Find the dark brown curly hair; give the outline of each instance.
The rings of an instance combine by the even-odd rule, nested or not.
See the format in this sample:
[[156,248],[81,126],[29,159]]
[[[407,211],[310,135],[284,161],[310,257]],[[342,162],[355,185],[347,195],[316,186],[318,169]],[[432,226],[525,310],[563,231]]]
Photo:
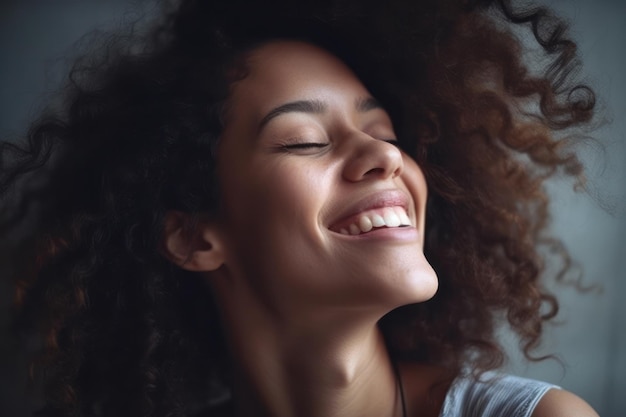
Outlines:
[[[215,153],[231,82],[246,76],[245,53],[272,39],[300,39],[323,47],[346,62],[391,115],[403,149],[419,162],[429,185],[426,255],[438,274],[441,289],[432,300],[392,311],[380,323],[393,358],[437,364],[458,373],[463,365],[479,372],[501,366],[505,354],[493,334],[500,319],[506,320],[519,337],[526,358],[533,359],[532,350],[539,343],[543,324],[557,313],[557,300],[542,288],[543,248],[558,248],[558,242],[544,234],[549,215],[544,179],[561,171],[583,184],[582,171],[565,133],[592,121],[594,93],[571,78],[577,66],[575,43],[566,38],[566,26],[545,8],[516,9],[506,0],[413,0],[218,1],[182,0],[147,35],[110,36],[96,52],[77,61],[63,92],[63,104],[40,116],[22,143],[1,142],[0,223],[2,273],[16,281],[16,330],[43,336],[37,368],[43,370],[46,404],[42,416],[165,416],[218,415],[229,383],[229,361],[214,303],[200,278],[169,263],[159,253],[166,212],[176,209],[200,216],[216,209],[219,198]],[[534,73],[523,59],[524,49],[511,28],[531,30],[549,65]]]

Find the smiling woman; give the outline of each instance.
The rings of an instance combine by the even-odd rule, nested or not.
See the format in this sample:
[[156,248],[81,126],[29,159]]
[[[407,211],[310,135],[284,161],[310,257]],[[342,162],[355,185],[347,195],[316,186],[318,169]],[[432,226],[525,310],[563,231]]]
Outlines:
[[[588,87],[570,82],[573,43],[563,38],[560,23],[541,9],[513,10],[507,2],[467,1],[315,2],[181,1],[147,37],[109,41],[101,61],[78,61],[64,95],[66,105],[36,122],[23,144],[2,144],[2,262],[16,280],[17,329],[41,333],[46,402],[43,416],[391,416],[597,416],[583,400],[551,384],[496,372],[505,357],[494,332],[501,317],[519,336],[524,354],[531,360],[544,323],[556,315],[557,299],[543,289],[542,245],[557,245],[545,235],[548,203],[543,181],[552,173],[562,171],[582,181],[580,162],[557,131],[582,127],[591,120],[595,99]],[[523,49],[507,27],[516,23],[534,24],[537,39],[554,63],[543,76],[530,74],[522,60]]]
[[[209,259],[210,268],[187,257],[184,242],[178,252],[182,266],[202,270],[218,269],[215,273],[225,277],[209,280],[220,303],[230,300],[235,306],[245,300],[245,320],[255,319],[249,325],[258,329],[274,327],[278,334],[258,340],[275,340],[290,344],[308,338],[294,333],[295,340],[278,337],[287,329],[269,324],[273,321],[295,323],[308,333],[313,322],[327,323],[317,329],[330,337],[336,324],[339,334],[352,327],[366,314],[375,322],[394,308],[430,298],[436,290],[436,276],[422,254],[426,198],[426,182],[416,163],[387,141],[395,136],[390,118],[382,108],[361,105],[374,102],[366,89],[344,64],[323,50],[303,42],[271,42],[256,49],[250,57],[250,74],[232,87],[230,107],[217,156],[221,195],[219,209],[207,230],[213,240],[204,245],[200,260]],[[368,231],[354,228],[370,220],[383,222],[375,229],[370,221]],[[403,228],[396,211],[406,220]],[[344,235],[340,230],[351,230],[354,234]],[[217,262],[209,252],[216,252]]]

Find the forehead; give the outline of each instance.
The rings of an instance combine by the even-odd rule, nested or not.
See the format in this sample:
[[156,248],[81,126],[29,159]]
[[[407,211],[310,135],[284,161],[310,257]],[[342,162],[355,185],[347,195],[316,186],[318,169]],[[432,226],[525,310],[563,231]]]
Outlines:
[[234,84],[231,95],[231,108],[236,111],[249,107],[255,107],[261,113],[286,102],[297,100],[314,99],[331,103],[342,97],[353,103],[355,99],[369,97],[367,90],[350,69],[339,59],[325,50],[307,43],[295,41],[274,41],[252,51],[247,58],[247,76]]

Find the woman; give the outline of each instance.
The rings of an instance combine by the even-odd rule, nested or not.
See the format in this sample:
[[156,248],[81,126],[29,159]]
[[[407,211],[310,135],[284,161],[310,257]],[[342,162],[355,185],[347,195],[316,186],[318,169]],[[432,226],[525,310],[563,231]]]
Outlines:
[[[501,366],[503,354],[493,333],[500,317],[507,319],[529,359],[540,338],[542,324],[556,314],[556,299],[541,289],[542,258],[538,255],[547,218],[543,180],[559,169],[578,177],[581,165],[554,133],[588,123],[593,113],[593,93],[569,81],[574,47],[542,9],[525,13],[488,2],[317,2],[313,4],[183,1],[143,42],[110,45],[101,63],[80,62],[73,71],[64,108],[35,123],[25,146],[4,145],[2,227],[4,260],[17,280],[18,328],[33,328],[44,332],[47,404],[43,415],[225,415],[319,416],[596,415],[584,400],[547,384],[486,372]],[[544,77],[528,74],[518,41],[503,28],[505,20],[534,25],[538,42],[556,58]]]

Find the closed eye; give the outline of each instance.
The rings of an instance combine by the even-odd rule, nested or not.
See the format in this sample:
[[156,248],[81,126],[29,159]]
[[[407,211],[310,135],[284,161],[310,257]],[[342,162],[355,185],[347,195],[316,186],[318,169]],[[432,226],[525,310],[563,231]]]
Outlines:
[[295,150],[300,149],[317,148],[321,148],[325,147],[329,145],[328,143],[318,142],[311,142],[309,143],[298,143],[292,144],[282,145],[282,148],[287,149],[293,149]]

